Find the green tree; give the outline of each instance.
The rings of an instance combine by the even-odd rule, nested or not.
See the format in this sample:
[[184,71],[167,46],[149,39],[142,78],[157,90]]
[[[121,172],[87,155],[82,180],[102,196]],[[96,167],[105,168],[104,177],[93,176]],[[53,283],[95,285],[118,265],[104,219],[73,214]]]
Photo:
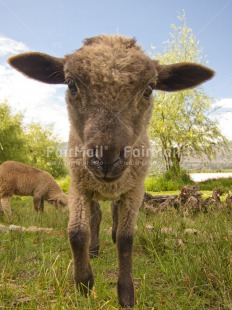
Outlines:
[[42,128],[41,124],[37,123],[32,123],[26,126],[23,123],[23,115],[20,113],[13,115],[10,106],[7,102],[0,103],[0,164],[7,160],[12,160],[21,162],[49,172],[55,177],[60,177],[67,174],[64,158],[64,154],[61,153],[64,146],[54,132],[51,126],[47,129]]
[[20,113],[12,115],[10,107],[7,102],[2,102],[4,103],[0,103],[0,164],[7,160],[14,160],[23,162],[27,161],[27,151],[25,148],[25,139],[22,122],[23,117]]
[[[164,161],[166,170],[170,170],[179,171],[183,157],[187,155],[202,157],[205,153],[210,160],[216,156],[218,150],[221,150],[227,146],[227,140],[222,134],[218,126],[217,122],[210,119],[209,114],[212,113],[211,104],[212,99],[205,93],[202,87],[175,93],[167,93],[161,92],[157,93],[150,128],[150,135],[152,139],[161,151],[162,157]],[[163,54],[155,53],[154,58],[159,59],[161,63],[168,64],[180,62],[192,62],[205,63],[205,58],[202,54],[202,50],[192,31],[186,24],[185,13],[178,16],[181,26],[172,25],[171,39],[166,42]]]
[[41,124],[37,123],[32,123],[27,126],[25,134],[26,140],[26,146],[28,150],[28,160],[29,164],[40,169],[47,171],[55,177],[59,177],[63,176],[67,174],[67,172],[64,161],[64,157],[62,153],[63,149],[63,145],[59,139],[54,133],[52,126],[46,129],[42,128]]

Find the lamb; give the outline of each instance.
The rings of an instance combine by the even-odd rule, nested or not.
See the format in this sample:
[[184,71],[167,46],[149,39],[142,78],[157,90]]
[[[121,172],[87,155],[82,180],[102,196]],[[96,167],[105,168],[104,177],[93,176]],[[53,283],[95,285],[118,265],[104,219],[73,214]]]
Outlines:
[[0,166],[0,199],[1,203],[0,206],[4,212],[7,216],[11,216],[12,212],[10,206],[10,200],[13,195],[28,196],[33,196],[34,207],[36,211],[44,211],[44,200],[46,200],[57,207],[58,205],[63,206],[68,206],[68,199],[66,194],[62,192],[55,180],[49,173],[24,164],[19,162],[11,161],[4,161]]
[[134,39],[121,36],[101,35],[84,40],[83,46],[73,53],[60,58],[37,52],[23,53],[9,58],[9,63],[16,69],[27,76],[36,80],[50,84],[68,84],[66,99],[70,122],[69,151],[68,149],[69,170],[71,179],[69,191],[69,203],[70,217],[68,227],[68,234],[73,256],[74,272],[74,279],[78,290],[87,297],[91,292],[94,282],[93,274],[89,258],[89,254],[94,245],[98,252],[98,239],[96,235],[101,221],[100,210],[94,202],[104,199],[115,201],[113,205],[113,240],[117,243],[119,266],[119,271],[117,285],[119,304],[123,307],[133,308],[135,304],[134,288],[132,274],[132,260],[133,240],[136,218],[144,196],[144,183],[149,161],[149,139],[146,131],[152,112],[153,101],[152,96],[152,90],[171,91],[178,91],[194,87],[212,78],[214,74],[213,70],[201,65],[193,63],[181,63],[165,65],[148,57]]

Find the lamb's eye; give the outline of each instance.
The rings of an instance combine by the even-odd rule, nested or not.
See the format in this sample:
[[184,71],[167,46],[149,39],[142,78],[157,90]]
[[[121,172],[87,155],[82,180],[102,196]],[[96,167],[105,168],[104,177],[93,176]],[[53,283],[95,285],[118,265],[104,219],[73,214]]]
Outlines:
[[149,84],[145,90],[143,94],[143,96],[145,99],[149,99],[150,95],[151,96],[153,89],[151,84]]
[[76,84],[74,80],[70,78],[69,77],[66,81],[67,85],[68,83],[68,87],[70,91],[70,92],[72,95],[76,94],[77,90],[78,92]]

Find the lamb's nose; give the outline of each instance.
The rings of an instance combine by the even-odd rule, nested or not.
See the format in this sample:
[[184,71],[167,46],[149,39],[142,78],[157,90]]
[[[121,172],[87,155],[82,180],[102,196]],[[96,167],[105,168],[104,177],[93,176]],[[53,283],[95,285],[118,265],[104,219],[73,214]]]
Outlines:
[[101,147],[96,147],[92,149],[94,151],[92,152],[94,160],[99,160],[104,168],[105,169],[103,170],[111,168],[109,167],[112,166],[120,159],[124,159],[124,148],[117,150],[119,149],[111,147],[105,146]]
[[121,152],[119,152],[116,150],[110,150],[109,148],[105,147],[103,151],[98,149],[94,150],[94,155],[92,158],[92,163],[97,165],[101,166],[101,169],[104,174],[107,174],[118,161],[122,158],[121,156]]
[[101,169],[104,174],[104,175],[108,175],[106,174],[111,171],[115,164],[116,165],[118,161],[118,160],[112,163],[106,162],[102,162],[101,167]]
[[112,170],[113,167],[115,167],[123,161],[125,157],[124,156],[124,148],[119,151],[114,151],[108,150],[108,149],[103,152],[102,156],[100,156],[99,160],[101,160],[101,168],[102,170],[105,175]]
[[97,148],[92,151],[93,156],[89,157],[87,163],[88,161],[88,167],[94,174],[98,176],[105,177],[108,175],[114,176],[115,175],[121,174],[124,169],[124,149],[117,151],[119,150],[114,150],[106,148],[105,147],[104,151],[100,151]]

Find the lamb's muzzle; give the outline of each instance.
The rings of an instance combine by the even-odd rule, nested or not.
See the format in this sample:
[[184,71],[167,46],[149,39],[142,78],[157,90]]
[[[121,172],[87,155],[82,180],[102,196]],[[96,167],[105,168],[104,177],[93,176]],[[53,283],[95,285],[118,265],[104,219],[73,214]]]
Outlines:
[[87,160],[87,166],[88,168],[98,180],[101,180],[105,182],[111,182],[117,180],[122,174],[127,167],[128,158],[125,158],[124,151],[124,147],[122,150],[112,149],[106,146],[104,146],[99,149],[94,147],[92,152],[93,156],[90,156]]

